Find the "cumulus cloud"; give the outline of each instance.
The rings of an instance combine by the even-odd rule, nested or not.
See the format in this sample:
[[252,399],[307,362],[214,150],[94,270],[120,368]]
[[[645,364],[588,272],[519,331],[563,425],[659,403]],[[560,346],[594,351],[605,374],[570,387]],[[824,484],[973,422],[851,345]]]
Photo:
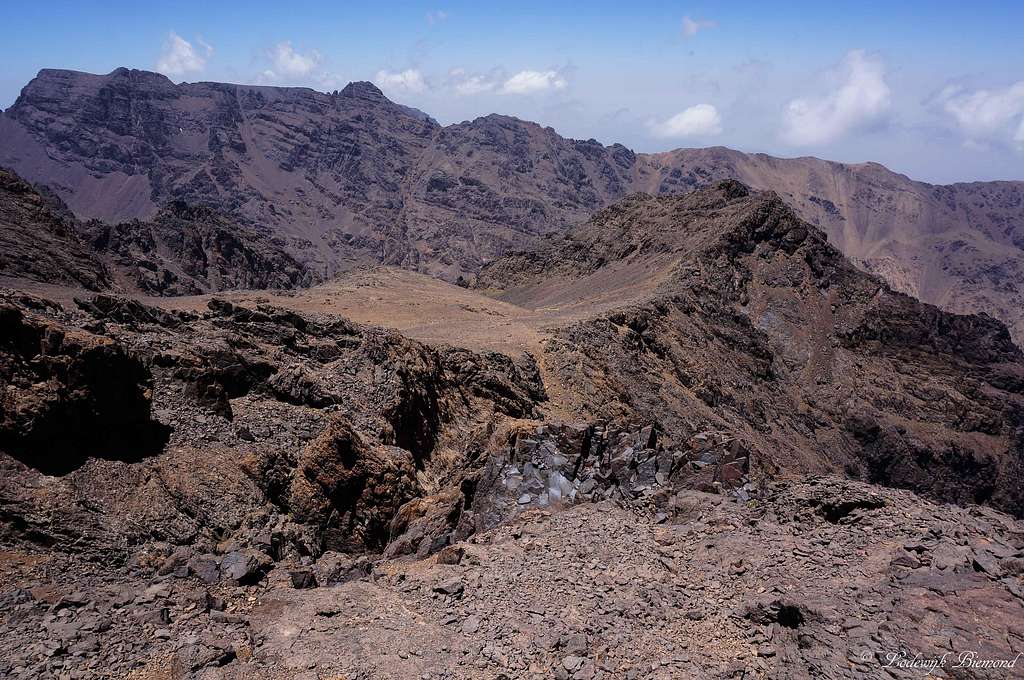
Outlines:
[[842,62],[840,70],[843,81],[836,90],[822,96],[795,99],[789,102],[784,114],[783,140],[795,145],[811,145],[831,142],[842,137],[850,132],[867,126],[882,119],[891,106],[890,90],[885,80],[885,66],[881,61],[868,55],[863,50],[855,50],[848,53]]
[[1008,140],[1024,151],[1024,81],[1020,81],[1005,88],[992,90],[985,89],[969,91],[959,87],[948,87],[940,94],[939,99],[945,112],[952,118],[967,137],[967,141],[977,146],[984,142],[1004,143]]
[[497,81],[492,77],[479,74],[474,74],[468,73],[465,69],[457,68],[449,72],[449,84],[459,96],[470,96],[492,91],[497,87]]
[[561,90],[568,86],[568,81],[555,70],[543,71],[524,70],[517,73],[506,80],[499,91],[502,94],[528,94],[550,90]]
[[156,65],[156,70],[166,75],[180,75],[202,71],[205,67],[207,59],[212,56],[213,48],[198,38],[199,50],[191,43],[171,30]]
[[682,32],[684,37],[689,38],[696,36],[699,31],[707,29],[714,28],[718,25],[715,21],[707,20],[695,20],[688,16],[684,16],[682,26]]
[[659,137],[668,138],[674,138],[717,135],[722,131],[721,118],[716,108],[710,104],[698,104],[688,108],[664,121],[654,123],[650,125],[652,133]]
[[314,49],[305,55],[295,50],[290,41],[284,41],[274,46],[270,51],[272,66],[271,74],[275,75],[298,76],[306,76],[313,72],[322,62],[322,56]]
[[426,88],[426,83],[420,71],[413,69],[408,69],[398,72],[392,72],[385,70],[378,71],[375,81],[383,90],[415,92],[423,92]]

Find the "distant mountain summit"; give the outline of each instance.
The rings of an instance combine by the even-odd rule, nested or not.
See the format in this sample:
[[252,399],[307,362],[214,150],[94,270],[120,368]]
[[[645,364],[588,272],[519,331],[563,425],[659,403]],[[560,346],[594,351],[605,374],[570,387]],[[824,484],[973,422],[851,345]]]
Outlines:
[[756,189],[772,189],[860,266],[881,275],[897,289],[957,312],[984,311],[1008,323],[1019,343],[1024,334],[1024,182],[994,182],[935,186],[913,181],[876,164],[840,164],[811,158],[783,159],[720,148],[684,149],[658,154],[636,154],[623,146],[565,139],[549,128],[498,114],[443,127],[423,112],[392,102],[373,84],[359,81],[329,95],[309,89],[208,83],[175,84],[161,74],[120,68],[104,76],[47,68],[25,87],[15,104],[0,116],[0,163],[32,182],[49,185],[79,217],[113,222],[153,218],[170,200],[213,207],[250,231],[264,234],[322,277],[366,261],[412,268],[451,280],[475,275],[481,265],[511,250],[528,248],[545,234],[560,233],[636,190],[654,194],[686,192],[721,179],[737,179]]

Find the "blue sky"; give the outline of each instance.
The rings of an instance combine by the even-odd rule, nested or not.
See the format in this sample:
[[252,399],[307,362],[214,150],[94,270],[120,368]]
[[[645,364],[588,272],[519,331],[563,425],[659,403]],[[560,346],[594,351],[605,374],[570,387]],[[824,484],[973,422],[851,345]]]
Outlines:
[[785,156],[811,155],[851,162],[874,160],[919,179],[942,182],[988,179],[1024,179],[1024,2],[816,2],[763,3],[599,2],[564,4],[520,2],[506,6],[475,2],[386,3],[296,2],[176,2],[150,6],[136,2],[19,3],[7,6],[0,30],[0,106],[7,107],[41,67],[60,67],[105,74],[120,65],[162,71],[176,81],[210,80],[307,86],[322,90],[338,89],[351,80],[373,80],[394,100],[417,107],[446,124],[498,111],[552,126],[565,136],[623,143],[641,152],[717,144]]

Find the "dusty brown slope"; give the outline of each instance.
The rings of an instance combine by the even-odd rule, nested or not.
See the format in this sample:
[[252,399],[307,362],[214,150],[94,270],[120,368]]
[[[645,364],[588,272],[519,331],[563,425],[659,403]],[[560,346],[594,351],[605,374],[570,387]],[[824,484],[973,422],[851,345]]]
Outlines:
[[843,164],[812,158],[781,159],[761,154],[747,154],[719,147],[706,149],[685,149],[646,157],[658,171],[635,187],[654,194],[700,186],[717,179],[737,179],[754,188],[775,191],[806,220],[822,229],[841,251],[862,268],[881,275],[895,289],[954,312],[965,313],[986,312],[1006,322],[1019,343],[1024,335],[1024,216],[1024,182],[978,182],[938,186],[912,180],[875,163]]
[[735,178],[757,189],[773,189],[860,266],[882,275],[894,288],[954,311],[985,311],[1008,323],[1019,342],[1022,332],[1024,183],[996,182],[935,186],[909,180],[876,164],[849,165],[808,158],[782,159],[719,148],[682,150],[652,155],[636,154],[621,146],[565,139],[549,128],[495,114],[443,128],[419,113],[390,102],[370,83],[353,83],[340,92],[325,95],[311,90],[203,83],[175,85],[159,74],[120,69],[104,76],[44,69],[0,119],[0,164],[12,167],[29,180],[51,185],[79,216],[115,221],[151,216],[170,199],[212,204],[278,236],[296,256],[327,275],[356,263],[383,262],[446,277],[472,276],[482,264],[510,249],[528,247],[539,235],[564,229],[635,190],[656,193],[687,191],[719,179]]
[[[510,255],[482,269],[480,284],[498,290],[500,298],[527,307],[571,309],[610,292],[625,296],[619,308],[564,327],[546,347],[542,362],[581,402],[581,408],[615,420],[656,418],[668,431],[718,429],[740,434],[756,451],[761,464],[772,470],[840,469],[882,483],[904,486],[952,501],[989,501],[1018,513],[1024,494],[1017,477],[1024,468],[1024,420],[1024,358],[1000,323],[985,317],[952,315],[890,290],[883,282],[854,268],[813,226],[802,221],[774,194],[751,194],[740,184],[727,181],[708,189],[676,197],[633,196],[533,252]],[[658,281],[656,290],[635,286],[637,271]]]

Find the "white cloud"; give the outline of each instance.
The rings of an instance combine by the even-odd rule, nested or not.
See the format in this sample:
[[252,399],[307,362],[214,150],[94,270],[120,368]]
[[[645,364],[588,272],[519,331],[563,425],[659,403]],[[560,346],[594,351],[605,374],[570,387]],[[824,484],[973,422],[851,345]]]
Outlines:
[[855,50],[848,53],[841,64],[842,82],[836,90],[823,96],[794,99],[788,105],[784,114],[783,140],[795,145],[811,145],[831,142],[857,129],[868,125],[881,119],[889,109],[891,104],[890,90],[885,81],[885,67],[881,61],[868,55],[863,50]]
[[1003,89],[967,91],[962,88],[948,87],[940,94],[939,99],[945,112],[952,117],[963,132],[967,135],[969,143],[976,147],[983,147],[986,141],[1000,142],[1005,143],[1008,138],[1022,150],[1024,150],[1024,81],[1020,81]]
[[651,124],[650,127],[653,134],[660,137],[671,138],[718,135],[722,130],[721,118],[716,108],[709,104],[696,104],[664,121]]
[[448,18],[448,13],[443,10],[436,10],[426,13],[426,20],[429,25],[433,25],[436,23],[440,23]]
[[715,21],[707,20],[695,20],[688,16],[684,16],[682,26],[682,32],[684,37],[689,38],[696,36],[699,31],[706,29],[714,28],[718,25]]
[[464,96],[468,96],[485,93],[493,90],[498,85],[495,81],[487,76],[476,74],[468,74],[464,71],[460,69],[455,69],[450,74],[452,80],[452,84],[457,94]]
[[506,80],[499,92],[503,94],[529,94],[549,90],[561,90],[568,86],[567,80],[555,70],[541,71],[524,70],[517,73]]
[[391,72],[384,70],[379,70],[375,78],[376,83],[381,89],[395,91],[402,90],[410,92],[423,92],[426,88],[426,83],[421,73],[415,69],[407,69],[400,72]]
[[156,70],[166,75],[180,75],[202,71],[205,67],[207,59],[213,54],[213,48],[201,39],[197,40],[201,49],[197,50],[191,43],[171,30],[165,43],[163,51],[157,61]]
[[315,49],[304,55],[295,50],[290,41],[284,41],[274,46],[269,53],[272,64],[272,69],[264,72],[264,76],[274,79],[278,76],[306,76],[313,72],[322,62],[322,56]]

